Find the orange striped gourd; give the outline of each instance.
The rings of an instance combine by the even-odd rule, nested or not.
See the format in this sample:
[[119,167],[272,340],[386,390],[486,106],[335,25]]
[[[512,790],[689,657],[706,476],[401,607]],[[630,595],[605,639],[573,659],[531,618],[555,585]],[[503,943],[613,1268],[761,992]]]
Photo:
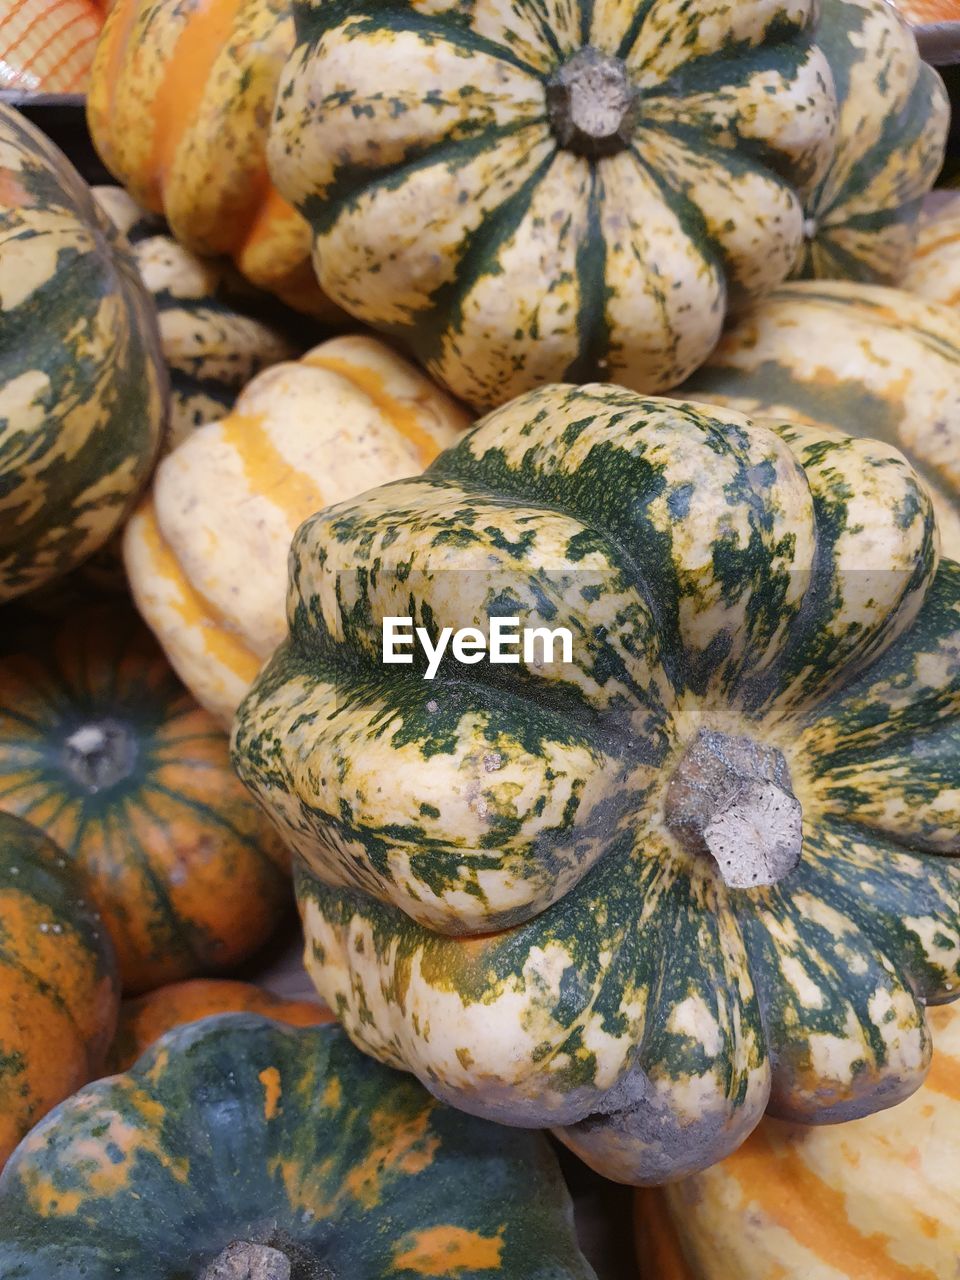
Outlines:
[[362,335],[336,338],[308,352],[299,362],[280,363],[260,373],[239,397],[232,415],[192,432],[158,467],[152,491],[129,522],[124,537],[125,561],[136,602],[179,674],[201,704],[227,724],[258,671],[285,634],[286,555],[298,524],[322,507],[346,499],[371,486],[418,473],[469,424],[469,417],[427,378],[377,340]]
[[103,14],[96,0],[7,0],[0,15],[0,90],[14,90],[25,93],[71,94],[85,92],[90,76],[97,41],[103,22]]
[[310,237],[305,221],[275,192],[267,174],[265,153],[268,124],[281,70],[295,40],[289,0],[117,0],[107,19],[96,54],[88,100],[88,119],[93,140],[108,168],[143,207],[165,215],[175,236],[196,253],[231,255],[249,281],[272,292],[296,308],[329,318],[336,314],[319,289],[310,264]]
[[741,1148],[719,1164],[667,1188],[637,1192],[636,1211],[638,1246],[644,1275],[659,1280],[945,1280],[956,1275],[960,1243],[960,1004],[929,1010],[935,1042],[934,1062],[923,1086],[913,1097],[888,1111],[842,1125],[803,1127],[766,1119]]

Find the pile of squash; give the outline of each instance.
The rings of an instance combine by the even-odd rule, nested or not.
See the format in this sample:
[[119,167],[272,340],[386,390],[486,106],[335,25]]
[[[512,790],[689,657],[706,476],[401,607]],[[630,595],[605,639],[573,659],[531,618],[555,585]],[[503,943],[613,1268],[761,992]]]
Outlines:
[[[52,142],[11,105],[0,106],[0,1276],[28,1280],[305,1280],[334,1276],[589,1280],[597,1275],[580,1245],[556,1143],[609,1183],[638,1188],[619,1229],[620,1270],[652,1280],[956,1280],[960,1246],[960,797],[960,204],[933,189],[947,145],[949,98],[888,0],[514,0],[357,0],[86,0],[75,49],[61,48],[100,157],[118,185],[91,189]],[[483,661],[495,619],[573,637],[561,660]],[[285,1000],[254,981],[283,946],[298,948],[318,999]],[[400,616],[437,651],[386,662],[385,629]],[[51,0],[14,0],[9,42],[52,20]]]

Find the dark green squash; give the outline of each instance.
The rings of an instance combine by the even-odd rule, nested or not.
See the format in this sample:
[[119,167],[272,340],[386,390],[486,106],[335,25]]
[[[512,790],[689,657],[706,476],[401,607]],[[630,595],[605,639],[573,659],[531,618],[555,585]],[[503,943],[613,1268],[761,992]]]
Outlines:
[[[440,1105],[410,1077],[390,1071],[360,1054],[338,1028],[295,1029],[246,1013],[208,1018],[168,1033],[129,1072],[91,1085],[60,1107],[22,1143],[0,1180],[0,1274],[9,1280],[241,1280],[379,1280],[439,1276],[468,1280],[591,1280],[594,1274],[576,1246],[570,1202],[553,1155],[542,1136],[491,1125]],[[259,1262],[263,1270],[227,1269],[230,1258]]]
[[159,450],[166,412],[167,381],[153,309],[127,244],[95,204],[90,191],[62,153],[14,109],[0,103],[0,601],[17,596],[67,572],[104,544],[122,523],[149,474]]

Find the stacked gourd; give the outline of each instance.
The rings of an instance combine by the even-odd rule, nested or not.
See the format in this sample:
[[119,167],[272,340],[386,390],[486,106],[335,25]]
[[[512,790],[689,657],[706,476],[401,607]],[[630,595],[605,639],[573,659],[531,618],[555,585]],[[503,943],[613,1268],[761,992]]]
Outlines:
[[[957,1028],[936,1006],[960,995],[960,330],[954,313],[953,212],[918,220],[942,159],[948,116],[945,89],[886,0],[632,0],[625,4],[331,5],[320,0],[115,0],[95,56],[87,114],[100,156],[123,187],[90,193],[60,153],[9,108],[0,113],[0,696],[0,1094],[6,1098],[0,1185],[0,1274],[285,1280],[329,1273],[588,1277],[558,1169],[539,1129],[548,1129],[604,1177],[657,1190],[637,1201],[645,1276],[808,1280],[814,1266],[890,1280],[915,1259],[940,1276],[954,1186],[932,1211],[889,1212],[874,1168],[921,1133],[927,1176],[958,1117],[935,1100]],[[399,614],[427,631],[488,630],[497,615],[572,633],[573,655],[557,664],[384,666],[381,628]],[[223,977],[268,940],[291,902],[291,861],[310,978],[327,1005],[286,1001]],[[843,1214],[828,1240],[782,1201],[815,1193]],[[105,599],[84,567],[97,552],[122,571],[121,595]]]

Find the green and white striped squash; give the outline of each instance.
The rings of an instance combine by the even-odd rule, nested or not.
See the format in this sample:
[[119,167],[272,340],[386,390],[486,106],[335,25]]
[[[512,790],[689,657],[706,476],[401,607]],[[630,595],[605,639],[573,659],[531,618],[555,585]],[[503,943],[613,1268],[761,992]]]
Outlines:
[[17,596],[67,572],[104,544],[122,523],[149,474],[160,445],[166,411],[167,386],[154,313],[127,245],[96,206],[89,189],[61,152],[15,110],[0,103],[0,601]]
[[780,417],[879,438],[903,451],[930,490],[945,554],[960,561],[960,321],[950,308],[898,289],[838,281],[809,281],[783,285],[732,324],[706,364],[681,387],[691,398],[732,408],[752,416]]
[[832,68],[839,108],[836,154],[826,174],[806,202],[805,245],[798,275],[830,279],[851,279],[886,284],[898,284],[909,267],[921,204],[941,168],[949,121],[949,99],[939,74],[920,59],[914,35],[889,0],[824,0],[817,39]]
[[105,186],[92,189],[98,204],[131,244],[140,274],[156,305],[163,353],[170,374],[171,404],[166,446],[173,448],[198,427],[228,414],[244,386],[262,369],[300,355],[316,334],[305,316],[286,313],[282,304],[248,285],[225,259],[201,258],[172,238],[163,219],[142,209],[122,188]]
[[415,1081],[362,1057],[337,1027],[296,1028],[249,1014],[227,1014],[180,1026],[163,1036],[130,1070],[89,1085],[57,1108],[22,1141],[0,1178],[0,1275],[19,1280],[378,1280],[597,1280],[575,1240],[572,1206],[554,1155],[542,1134],[503,1130],[438,1104]]
[[836,106],[830,68],[812,35],[821,5],[815,0],[729,0],[706,7],[683,0],[631,0],[605,5],[563,0],[437,4],[430,0],[363,1],[348,8],[315,0],[293,6],[298,39],[279,86],[268,152],[273,182],[314,226],[314,262],[324,291],[354,317],[405,343],[436,378],[472,405],[490,408],[539,383],[603,376],[646,392],[673,386],[702,362],[716,342],[729,302],[762,295],[792,273],[803,245],[804,197],[821,180],[835,148]]
[[[759,425],[736,413],[597,385],[544,387],[491,414],[423,473],[320,512],[300,528],[291,551],[290,635],[258,678],[234,723],[234,763],[297,854],[307,965],[318,990],[362,1049],[416,1074],[435,1094],[469,1111],[509,1123],[549,1127],[601,1173],[626,1182],[659,1182],[708,1165],[739,1145],[765,1112],[808,1122],[840,1121],[893,1104],[920,1085],[931,1055],[923,1007],[960,993],[960,565],[939,561],[930,498],[900,453],[883,443],[792,424]],[[573,662],[528,667],[443,663],[434,681],[420,680],[424,667],[381,665],[381,619],[409,615],[426,628],[487,626],[498,613],[573,633]]]

